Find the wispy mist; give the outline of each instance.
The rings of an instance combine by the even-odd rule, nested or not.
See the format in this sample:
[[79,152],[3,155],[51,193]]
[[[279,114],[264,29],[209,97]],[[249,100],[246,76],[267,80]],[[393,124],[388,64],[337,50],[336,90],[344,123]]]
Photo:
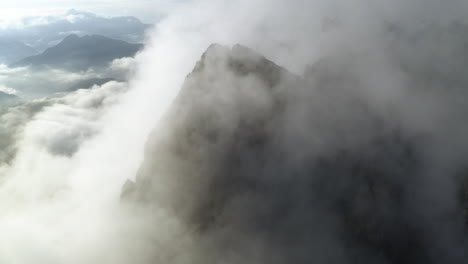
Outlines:
[[[468,31],[464,17],[467,5],[460,1],[345,1],[294,1],[270,0],[206,1],[185,3],[158,24],[148,37],[145,50],[135,58],[136,68],[128,83],[113,82],[49,99],[38,100],[5,110],[0,114],[3,151],[0,156],[0,263],[266,263],[465,263],[466,234],[460,190],[468,147],[465,138],[468,127],[464,120],[467,113],[464,68],[465,36]],[[67,73],[55,73],[51,76],[67,77]]]

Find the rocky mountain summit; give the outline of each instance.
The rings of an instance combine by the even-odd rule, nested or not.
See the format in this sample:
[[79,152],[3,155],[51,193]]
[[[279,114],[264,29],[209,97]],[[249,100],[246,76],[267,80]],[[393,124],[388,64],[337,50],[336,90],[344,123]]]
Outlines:
[[[212,44],[188,76],[178,96],[163,121],[155,128],[146,147],[146,155],[135,182],[127,182],[122,193],[123,200],[148,204],[148,210],[163,211],[182,222],[197,242],[197,249],[186,252],[193,263],[216,263],[228,259],[244,262],[265,263],[361,263],[463,263],[462,230],[466,230],[464,211],[466,193],[462,183],[465,166],[461,162],[449,169],[445,166],[451,162],[435,161],[445,130],[422,126],[418,130],[408,124],[410,116],[399,98],[383,96],[377,105],[375,95],[370,92],[375,82],[359,73],[368,61],[352,55],[338,58],[325,58],[310,67],[303,76],[297,76],[247,47],[237,45],[232,48]],[[405,91],[402,95],[407,101],[413,94]],[[184,254],[175,252],[174,258]]]

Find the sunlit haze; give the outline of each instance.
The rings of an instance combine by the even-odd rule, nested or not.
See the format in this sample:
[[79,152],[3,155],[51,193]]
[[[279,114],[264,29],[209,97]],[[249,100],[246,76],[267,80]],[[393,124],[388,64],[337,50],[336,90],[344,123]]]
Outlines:
[[377,264],[468,264],[468,1],[453,0],[0,0],[0,264]]
[[18,0],[16,1],[0,1],[0,21],[20,19],[21,17],[30,16],[53,15],[65,12],[70,9],[74,9],[92,12],[104,16],[134,16],[147,23],[152,23],[158,20],[163,16],[168,14],[172,10],[179,4],[187,1],[175,0],[92,0],[94,1],[86,0]]

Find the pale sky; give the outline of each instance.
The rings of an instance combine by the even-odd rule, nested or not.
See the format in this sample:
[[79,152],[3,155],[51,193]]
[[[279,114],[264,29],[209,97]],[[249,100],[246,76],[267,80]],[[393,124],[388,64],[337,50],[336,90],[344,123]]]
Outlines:
[[129,15],[138,17],[144,22],[151,23],[156,21],[162,15],[168,13],[179,4],[189,0],[0,0],[0,17],[3,19],[14,19],[26,16],[43,15],[61,13],[73,8],[79,10],[87,11],[95,13],[99,15],[108,16],[122,16]]

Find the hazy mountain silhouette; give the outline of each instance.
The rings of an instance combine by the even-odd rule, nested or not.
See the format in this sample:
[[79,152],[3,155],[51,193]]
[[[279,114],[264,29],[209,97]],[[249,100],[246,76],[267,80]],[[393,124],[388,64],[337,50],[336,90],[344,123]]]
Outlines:
[[16,103],[20,102],[20,98],[19,97],[15,95],[2,92],[0,92],[0,108],[7,106],[9,106]]
[[0,37],[0,64],[8,64],[22,59],[31,56],[36,55],[38,52],[31,47],[24,44],[19,41],[14,40]]
[[135,17],[128,16],[126,17],[102,17],[89,12],[81,12],[73,9],[62,15],[35,17],[27,17],[22,20],[23,26],[19,27],[0,29],[0,37],[5,37],[25,43],[40,52],[59,43],[65,37],[71,34],[76,34],[81,36],[88,35],[102,35],[107,37],[121,40],[132,43],[143,43],[145,31],[152,25],[143,23]]
[[97,35],[79,37],[73,34],[65,38],[62,42],[55,46],[46,50],[41,54],[29,57],[12,64],[13,67],[24,66],[30,65],[34,67],[47,66],[71,70],[85,70],[91,67],[103,67],[108,65],[112,60],[125,57],[133,57],[137,52],[143,48],[143,44],[131,44],[126,42]]

